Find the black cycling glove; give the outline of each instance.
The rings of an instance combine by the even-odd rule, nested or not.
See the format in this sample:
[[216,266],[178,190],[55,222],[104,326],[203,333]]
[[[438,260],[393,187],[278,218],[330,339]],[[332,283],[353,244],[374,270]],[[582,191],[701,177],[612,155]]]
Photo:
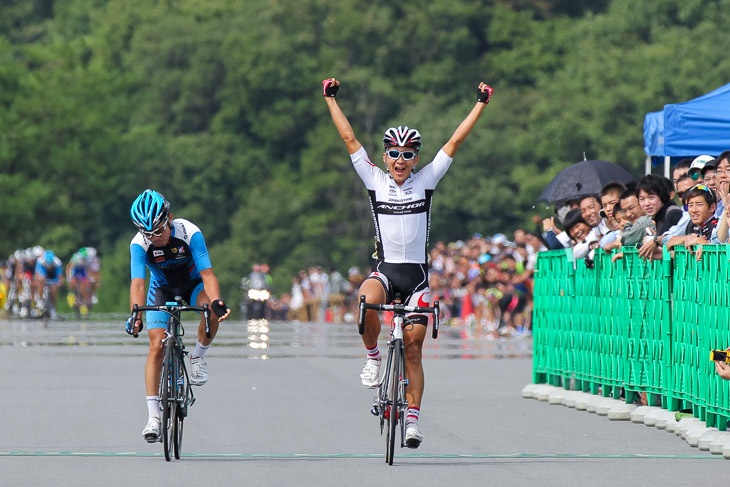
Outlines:
[[138,321],[140,321],[140,330],[135,335],[134,328],[135,324],[132,320],[132,317],[128,318],[128,319],[126,323],[125,330],[128,334],[134,336],[135,338],[139,335],[137,334],[142,331],[144,327],[142,320],[138,318]]
[[339,84],[335,83],[335,78],[330,78],[323,80],[323,95],[326,97],[335,97],[337,92],[339,88]]
[[223,317],[230,309],[221,299],[217,299],[211,303],[211,307],[214,312],[218,318]]
[[492,87],[483,83],[480,83],[477,94],[477,101],[483,103],[488,104],[494,91]]

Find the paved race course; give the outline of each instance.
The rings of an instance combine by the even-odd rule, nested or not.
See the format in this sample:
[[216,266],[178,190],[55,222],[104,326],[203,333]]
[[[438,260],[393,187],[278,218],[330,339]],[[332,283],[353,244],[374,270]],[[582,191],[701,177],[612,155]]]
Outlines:
[[165,463],[161,444],[149,445],[142,440],[141,430],[146,420],[143,379],[147,341],[126,336],[120,316],[116,321],[51,322],[48,330],[35,321],[0,321],[0,369],[2,373],[0,460],[2,485],[128,485],[143,482],[186,485],[327,486],[374,485],[401,481],[408,485],[511,485],[567,486],[637,484],[687,485],[701,479],[721,481],[730,466],[722,457],[697,450],[673,434],[628,422],[612,422],[603,417],[521,397],[521,390],[531,379],[531,339],[488,340],[463,330],[444,328],[438,341],[428,340],[425,352],[426,388],[420,425],[426,439],[419,450],[397,449],[393,467],[384,464],[385,438],[380,436],[377,419],[369,414],[373,394],[358,383],[364,355],[354,325],[277,322],[226,322],[208,354],[209,383],[195,390],[197,399],[186,421],[182,460]]

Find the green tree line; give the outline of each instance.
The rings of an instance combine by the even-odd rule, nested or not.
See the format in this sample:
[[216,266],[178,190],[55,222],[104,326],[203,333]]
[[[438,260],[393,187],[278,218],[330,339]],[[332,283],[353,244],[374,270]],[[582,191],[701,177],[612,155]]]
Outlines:
[[430,161],[474,103],[476,86],[483,80],[496,88],[493,100],[441,184],[434,200],[431,240],[454,240],[475,232],[489,234],[529,225],[531,215],[550,211],[534,203],[541,190],[558,171],[583,157],[613,160],[640,176],[644,164],[642,130],[644,114],[670,103],[687,100],[725,84],[730,79],[729,38],[725,33],[730,7],[727,0],[493,0],[410,0],[406,2],[338,0],[0,0],[0,256],[37,243],[53,250],[66,261],[79,246],[95,245],[104,259],[101,309],[124,310],[128,304],[129,242],[134,233],[127,211],[135,196],[148,186],[161,191],[171,202],[174,215],[190,219],[202,228],[226,298],[233,303],[239,298],[238,282],[254,262],[269,262],[279,291],[286,291],[296,270],[314,264],[345,270],[352,265],[367,266],[373,247],[373,229],[365,193],[321,99],[321,79],[336,75],[342,82],[338,100],[370,154],[378,154],[382,132],[387,126],[402,123],[417,127],[424,136],[423,159]]

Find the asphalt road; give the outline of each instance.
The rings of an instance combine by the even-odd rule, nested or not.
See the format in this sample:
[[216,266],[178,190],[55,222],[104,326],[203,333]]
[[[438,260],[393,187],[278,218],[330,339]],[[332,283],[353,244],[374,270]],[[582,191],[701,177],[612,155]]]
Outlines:
[[364,355],[354,325],[228,322],[208,353],[209,383],[195,390],[197,398],[186,421],[182,460],[165,463],[161,444],[148,445],[140,433],[146,421],[143,375],[146,342],[125,335],[120,321],[53,322],[46,331],[39,322],[0,321],[0,410],[4,419],[0,425],[0,485],[111,486],[148,482],[192,485],[321,486],[380,485],[386,482],[402,482],[406,485],[584,486],[651,483],[672,486],[723,478],[730,465],[726,459],[693,448],[673,434],[628,422],[612,422],[603,417],[521,397],[521,390],[531,379],[531,339],[487,340],[466,330],[444,329],[438,341],[429,341],[425,353],[426,387],[420,424],[426,437],[421,448],[396,450],[395,464],[390,468],[384,461],[385,438],[380,433],[377,419],[369,414],[373,394],[358,383]]

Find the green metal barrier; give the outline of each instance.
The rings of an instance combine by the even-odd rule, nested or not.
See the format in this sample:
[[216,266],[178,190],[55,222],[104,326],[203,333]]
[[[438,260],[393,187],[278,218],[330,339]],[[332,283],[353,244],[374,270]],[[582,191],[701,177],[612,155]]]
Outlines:
[[698,262],[694,255],[681,248],[676,250],[673,260],[666,250],[662,259],[650,262],[640,259],[636,250],[623,250],[624,258],[612,263],[610,255],[598,252],[592,268],[587,268],[583,259],[574,261],[570,249],[539,253],[534,287],[533,346],[533,382],[547,383],[617,398],[623,396],[627,402],[636,401],[640,393],[646,393],[649,404],[662,406],[670,410],[689,410],[708,425],[724,430],[730,417],[730,383],[717,376],[709,356],[711,349],[730,347],[730,297],[726,290],[730,272],[730,246],[705,246],[702,258]]

